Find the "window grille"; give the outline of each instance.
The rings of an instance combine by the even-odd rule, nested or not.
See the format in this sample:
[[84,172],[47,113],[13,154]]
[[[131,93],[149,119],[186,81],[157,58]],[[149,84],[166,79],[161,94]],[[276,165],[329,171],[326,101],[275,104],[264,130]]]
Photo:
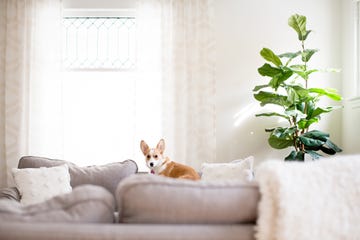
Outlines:
[[63,17],[64,32],[63,47],[63,65],[65,69],[77,69],[81,70],[96,69],[131,70],[135,68],[136,60],[135,56],[136,44],[136,21],[135,17]]

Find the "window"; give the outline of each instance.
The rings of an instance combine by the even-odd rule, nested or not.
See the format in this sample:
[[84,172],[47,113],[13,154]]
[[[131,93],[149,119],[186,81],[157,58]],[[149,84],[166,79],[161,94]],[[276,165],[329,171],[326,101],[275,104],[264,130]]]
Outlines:
[[156,73],[144,76],[137,71],[136,38],[136,19],[133,14],[112,13],[109,17],[108,13],[80,12],[72,12],[63,18],[63,66],[64,70],[63,91],[64,135],[64,158],[81,165],[104,164],[110,162],[120,161],[131,158],[137,161],[140,170],[145,170],[146,168],[139,145],[141,139],[147,139],[161,134],[160,107],[161,99],[159,78]]
[[66,17],[63,19],[64,31],[63,49],[64,55],[63,63],[65,68],[70,69],[107,69],[130,70],[135,68],[136,30],[136,21],[135,17]]

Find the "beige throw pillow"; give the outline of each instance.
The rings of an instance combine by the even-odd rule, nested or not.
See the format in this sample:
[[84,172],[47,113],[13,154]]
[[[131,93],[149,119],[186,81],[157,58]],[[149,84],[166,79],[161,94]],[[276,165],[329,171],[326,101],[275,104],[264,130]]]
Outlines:
[[49,199],[60,194],[68,193],[72,191],[72,187],[70,185],[70,177],[68,165],[64,164],[59,166],[47,168],[43,167],[39,168],[12,169],[12,173],[14,178],[15,184],[18,189],[20,193],[21,198],[20,202],[25,205],[35,204]]

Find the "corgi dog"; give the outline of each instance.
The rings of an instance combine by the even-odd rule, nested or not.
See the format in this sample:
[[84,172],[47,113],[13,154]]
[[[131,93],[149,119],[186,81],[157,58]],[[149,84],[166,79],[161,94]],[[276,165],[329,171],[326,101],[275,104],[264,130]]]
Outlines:
[[192,168],[188,166],[172,161],[169,157],[164,157],[163,153],[165,149],[165,142],[162,138],[155,148],[150,148],[144,140],[141,140],[140,145],[141,150],[145,157],[146,164],[153,174],[160,175],[173,178],[187,179],[194,180],[199,180],[200,178],[199,174]]

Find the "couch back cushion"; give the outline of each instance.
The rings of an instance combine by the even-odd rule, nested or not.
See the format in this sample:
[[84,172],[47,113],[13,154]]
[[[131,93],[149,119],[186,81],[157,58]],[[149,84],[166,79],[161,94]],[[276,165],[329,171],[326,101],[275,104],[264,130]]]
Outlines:
[[[114,218],[115,202],[112,194],[102,187],[91,185],[83,185],[74,188],[72,192],[56,196],[43,202],[25,206],[16,201],[5,199],[0,199],[0,222],[8,222],[12,221],[19,222],[28,222],[32,223],[37,222],[46,222],[57,223],[61,222],[72,223],[114,223]],[[48,240],[56,237],[54,236],[48,236]],[[24,239],[27,239],[24,234]]]
[[116,199],[119,212],[119,221],[123,223],[152,223],[187,224],[225,224],[248,223],[255,223],[257,216],[257,207],[260,196],[259,190],[256,183],[241,183],[232,181],[210,182],[182,180],[147,174],[131,176],[120,183],[116,192]]
[[126,160],[122,162],[109,163],[105,165],[80,167],[70,162],[62,160],[52,159],[42,157],[28,156],[20,158],[18,166],[19,169],[26,168],[30,168],[51,167],[66,164],[69,168],[69,170],[71,181],[70,183],[73,188],[80,185],[89,184],[101,186],[105,188],[115,195],[115,191],[117,186],[120,181],[132,174],[137,173],[138,169],[137,165],[134,161],[130,160]]

